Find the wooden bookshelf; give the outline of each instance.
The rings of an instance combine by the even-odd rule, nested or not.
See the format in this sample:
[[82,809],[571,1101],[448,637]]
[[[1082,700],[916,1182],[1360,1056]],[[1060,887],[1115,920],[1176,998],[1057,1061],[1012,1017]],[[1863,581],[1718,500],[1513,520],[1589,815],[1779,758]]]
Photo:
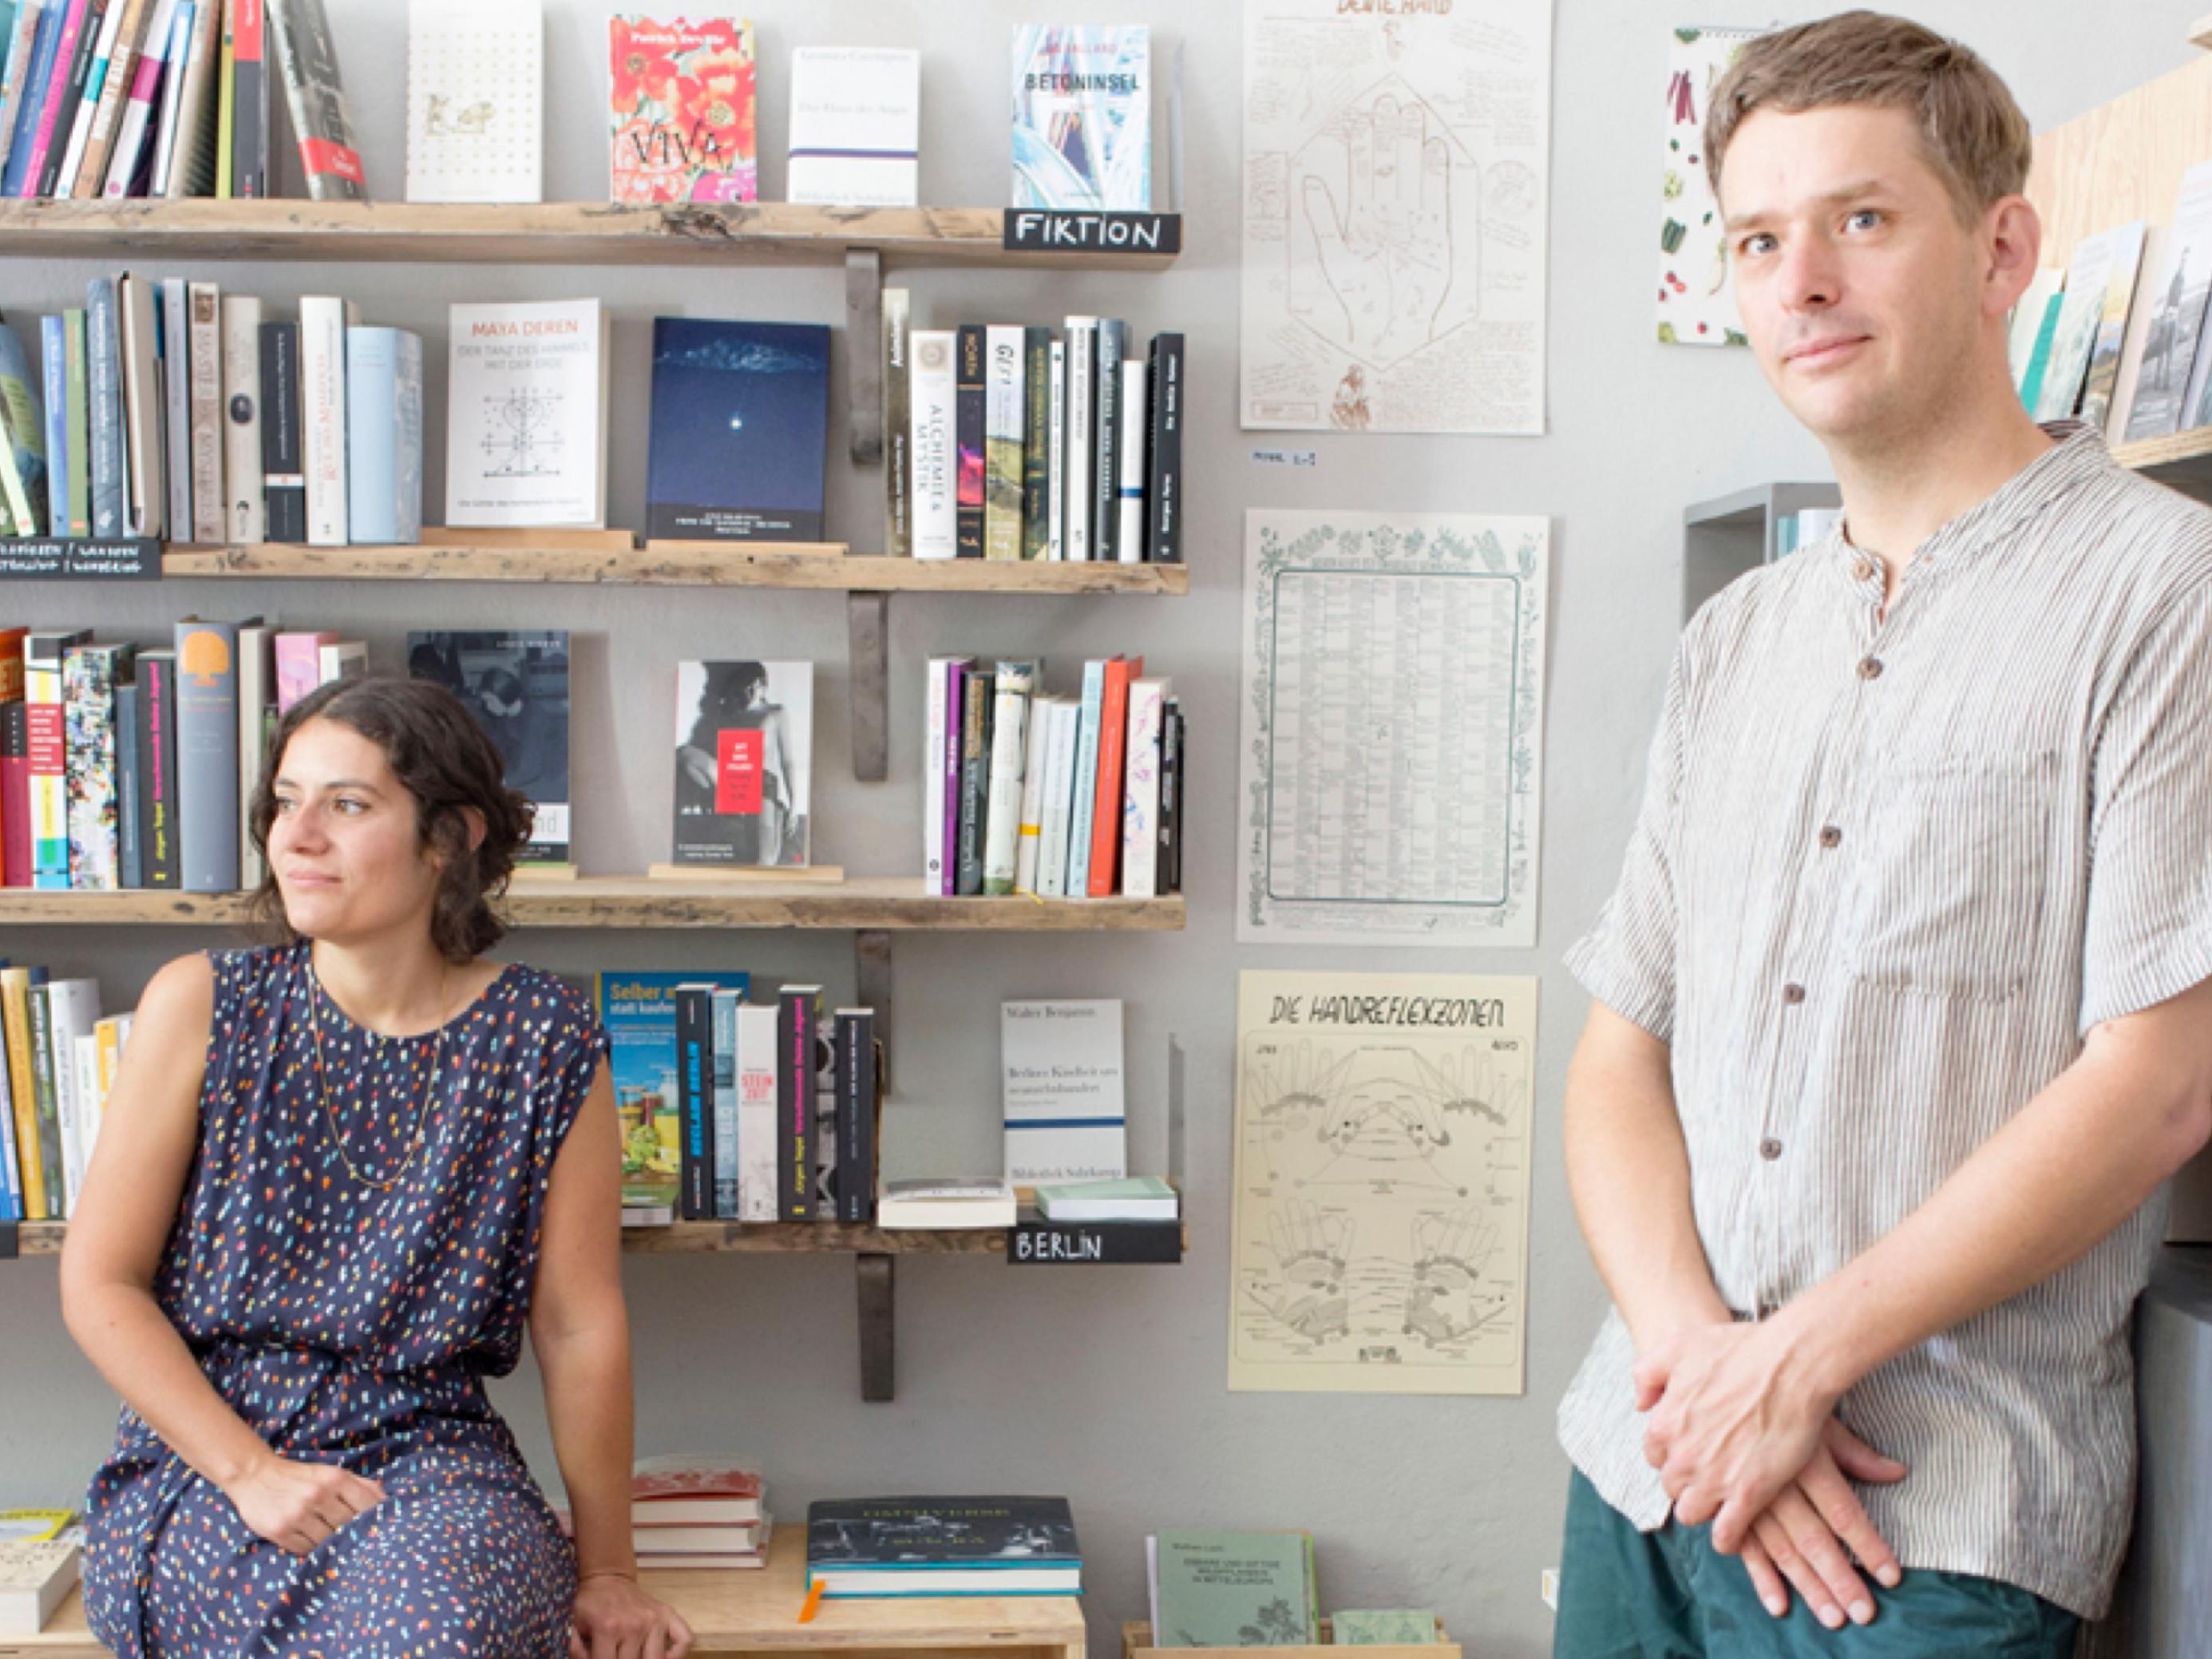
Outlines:
[[2112,453],[2118,462],[2198,500],[2212,501],[2212,426],[2118,447]]
[[838,265],[854,253],[872,254],[884,265],[915,267],[956,265],[1157,270],[1173,263],[1174,254],[1098,250],[1017,252],[1002,247],[1004,209],[840,209],[775,203],[645,205],[580,203],[481,205],[269,199],[253,200],[0,201],[0,255],[134,259],[474,263],[494,264],[671,264]]
[[[757,1224],[685,1222],[659,1227],[624,1229],[623,1249],[632,1254],[672,1255],[736,1252],[775,1254],[983,1255],[1005,1257],[1007,1235],[1005,1230],[886,1230],[872,1226],[801,1223]],[[18,1223],[18,1250],[22,1256],[58,1255],[68,1228],[65,1220]]]
[[[1089,932],[1177,931],[1186,922],[1183,897],[1045,900],[1024,896],[947,898],[925,895],[916,878],[852,878],[838,883],[681,881],[603,876],[538,884],[522,878],[498,907],[504,921],[521,927],[821,929],[853,931]],[[54,891],[0,888],[0,924],[58,926],[230,926],[247,920],[247,896],[138,890],[106,892]]]
[[842,544],[761,549],[520,547],[514,545],[351,545],[337,547],[264,544],[220,546],[173,545],[161,557],[164,578],[339,580],[415,580],[804,589],[869,592],[900,592],[1052,595],[1183,594],[1189,591],[1187,565],[1069,562],[943,560],[848,555]]

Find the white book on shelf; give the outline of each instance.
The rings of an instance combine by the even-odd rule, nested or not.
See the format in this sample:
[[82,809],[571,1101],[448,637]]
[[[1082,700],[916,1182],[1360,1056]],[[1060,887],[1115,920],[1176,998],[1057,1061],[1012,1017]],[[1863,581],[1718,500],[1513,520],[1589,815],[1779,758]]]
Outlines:
[[544,22],[541,0],[410,0],[407,74],[406,200],[411,203],[537,203],[543,200],[543,91]]
[[223,342],[220,289],[216,283],[195,281],[188,284],[191,374],[190,410],[191,517],[187,524],[173,526],[177,533],[201,544],[220,544],[224,538],[226,497],[223,471]]
[[1054,697],[1048,707],[1040,823],[1040,844],[1036,891],[1041,897],[1066,896],[1066,874],[1073,784],[1076,737],[1081,711],[1073,700]]
[[867,46],[817,46],[796,49],[792,55],[786,199],[793,204],[867,207],[911,207],[918,204],[919,100],[919,52],[909,49]]
[[263,316],[262,301],[256,296],[226,295],[222,300],[224,447],[222,466],[226,506],[224,527],[228,541],[247,545],[265,540],[260,397],[261,388],[259,331]]
[[988,781],[984,859],[984,893],[1000,896],[1013,891],[1020,840],[1019,830],[1024,787],[1022,772],[1026,750],[1025,724],[1030,696],[1039,675],[1040,665],[1032,661],[1000,661],[993,681],[994,702]]
[[1119,427],[1117,561],[1124,565],[1144,562],[1146,504],[1146,435],[1148,423],[1147,366],[1145,358],[1132,354],[1122,360],[1120,406],[1116,416]]
[[1054,699],[1032,695],[1026,723],[1019,828],[1013,890],[1018,893],[1036,894],[1038,858],[1041,843],[1044,781],[1044,751]]
[[300,299],[300,394],[309,544],[344,545],[348,541],[348,489],[345,430],[345,329],[358,323],[358,306],[335,297],[308,295]]
[[1157,866],[1161,790],[1162,734],[1166,702],[1171,691],[1171,683],[1164,677],[1136,678],[1130,684],[1124,767],[1124,797],[1122,815],[1121,893],[1130,898],[1151,898],[1158,896]]
[[1062,497],[1064,559],[1084,562],[1091,558],[1092,496],[1091,459],[1095,444],[1096,367],[1098,318],[1092,316],[1071,316],[1066,319],[1066,421]]
[[912,469],[912,555],[918,559],[951,559],[957,556],[956,337],[954,331],[915,329],[910,331],[909,450]]
[[1017,1187],[1054,1182],[1121,1179],[1127,1174],[1122,1003],[1115,1000],[1005,1002],[1002,1006],[1001,1041],[1002,1094],[1006,1181]]
[[921,782],[924,797],[924,893],[933,896],[939,893],[946,854],[945,795],[941,769],[948,734],[950,667],[957,659],[935,656],[928,660],[925,701],[925,731]]
[[453,304],[449,309],[446,502],[447,525],[499,527],[602,527],[605,525],[607,416],[611,356],[605,302],[594,298],[563,301]]
[[83,1132],[89,1103],[79,1102],[76,1038],[91,1036],[100,1017],[100,992],[98,981],[91,977],[52,980],[46,988],[47,1015],[59,1143],[62,1156],[65,1213],[75,1212],[88,1149]]
[[191,392],[190,284],[183,278],[164,280],[160,286],[162,315],[161,364],[165,417],[167,523],[176,527],[176,539],[188,538],[191,521]]
[[1066,448],[1066,343],[1062,339],[1055,338],[1050,343],[1048,359],[1047,508],[1048,526],[1047,559],[1059,562],[1066,557],[1064,527],[1064,475]]
[[738,1220],[749,1222],[777,1220],[777,1187],[778,1008],[774,1005],[757,1006],[747,1002],[737,1010],[738,1189]]

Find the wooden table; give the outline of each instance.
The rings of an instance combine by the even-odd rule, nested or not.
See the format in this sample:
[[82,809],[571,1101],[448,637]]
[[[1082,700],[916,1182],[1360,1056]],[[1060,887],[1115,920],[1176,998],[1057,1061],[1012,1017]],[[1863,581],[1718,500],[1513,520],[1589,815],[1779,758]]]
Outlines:
[[[829,1601],[809,1625],[796,1622],[804,1597],[804,1528],[775,1533],[767,1567],[750,1571],[644,1571],[644,1588],[677,1607],[696,1632],[695,1656],[810,1656],[827,1650],[917,1650],[954,1659],[1085,1659],[1085,1630],[1080,1599],[1070,1596]],[[78,1595],[73,1591],[44,1632],[33,1636],[0,1636],[0,1659],[100,1659],[107,1651],[88,1633]]]

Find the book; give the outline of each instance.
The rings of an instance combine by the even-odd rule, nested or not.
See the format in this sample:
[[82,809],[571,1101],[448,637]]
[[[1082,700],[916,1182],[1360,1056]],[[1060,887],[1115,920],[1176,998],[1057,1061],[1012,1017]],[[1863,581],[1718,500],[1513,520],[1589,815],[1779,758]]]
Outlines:
[[1046,558],[1048,550],[1048,492],[1050,366],[1053,341],[1049,329],[1026,326],[1022,331],[1023,368],[1020,536],[1019,557],[1034,560]]
[[679,866],[804,868],[810,861],[812,663],[785,661],[684,662],[678,665],[672,861]]
[[2127,265],[2129,289],[2132,288],[2135,252],[2140,246],[2143,225],[2140,220],[2084,238],[2071,254],[2055,332],[2032,410],[2039,422],[2071,417],[2077,406],[2092,353],[2102,326],[2107,296],[2120,265]]
[[920,54],[913,50],[866,46],[814,46],[793,50],[789,85],[790,109],[786,199],[795,204],[869,207],[913,207],[918,204]]
[[107,60],[121,24],[125,0],[91,0],[70,68],[69,85],[58,111],[52,145],[38,194],[49,198],[70,198],[96,109]]
[[740,1175],[737,1013],[744,1000],[742,993],[725,988],[710,988],[708,994],[709,1047],[708,1055],[707,1095],[712,1118],[711,1219],[738,1220]]
[[162,456],[161,405],[154,286],[144,276],[125,273],[118,283],[117,303],[124,423],[124,533],[136,537],[161,537],[168,532]]
[[1032,695],[1027,713],[1018,831],[1018,845],[1012,891],[1035,895],[1042,823],[1047,738],[1054,699]]
[[1059,1498],[976,1496],[821,1500],[809,1505],[806,1575],[810,1594],[818,1585],[826,1598],[945,1595],[1073,1595],[1081,1591],[1081,1554],[1069,1505]]
[[882,368],[884,394],[884,461],[886,494],[885,556],[905,558],[913,555],[913,502],[910,292],[902,287],[889,287],[882,291]]
[[1079,704],[1068,699],[1053,698],[1046,707],[1047,725],[1036,891],[1042,897],[1066,897],[1076,747],[1082,712]]
[[122,100],[121,84],[149,20],[149,0],[110,0],[55,186],[56,196],[78,198],[97,193],[83,186],[88,173],[97,179],[103,165],[94,155],[111,140]]
[[603,527],[606,522],[607,414],[611,359],[605,301],[590,299],[564,301],[454,304],[449,307],[446,523],[456,526]]
[[876,1224],[887,1230],[954,1230],[1006,1227],[1013,1224],[1017,1208],[1015,1195],[1010,1185],[998,1179],[909,1179],[883,1183],[879,1189]]
[[1064,890],[1068,897],[1087,896],[1090,861],[1094,844],[1093,826],[1097,800],[1102,714],[1107,663],[1093,659],[1085,664],[1073,761]]
[[1432,1610],[1357,1610],[1338,1609],[1330,1615],[1331,1636],[1335,1645],[1431,1645],[1439,1640],[1437,1620]]
[[1126,565],[1145,561],[1146,452],[1148,411],[1147,362],[1129,355],[1122,359],[1116,471],[1117,520],[1115,543],[1118,561]]
[[946,659],[947,710],[944,751],[934,757],[939,773],[938,786],[943,798],[943,868],[936,891],[944,897],[958,894],[962,799],[967,738],[967,681],[975,670],[973,658]]
[[1174,563],[1182,562],[1182,492],[1184,337],[1179,331],[1155,334],[1149,348],[1148,395],[1149,425],[1146,438],[1146,536],[1144,557],[1152,562]]
[[778,1006],[740,1002],[735,1010],[738,1180],[736,1219],[745,1222],[772,1222],[779,1218],[779,1110],[781,1063]]
[[21,0],[6,26],[4,70],[0,72],[0,178],[4,178],[14,149],[15,130],[23,106],[31,60],[35,52],[40,24],[49,7],[49,0]]
[[[115,199],[143,192],[162,90],[182,77],[182,53],[189,47],[191,7],[176,0],[155,0],[141,47],[131,65],[112,141],[101,164],[92,194]],[[87,181],[81,176],[79,194]]]
[[36,1129],[48,1218],[66,1219],[69,1211],[67,1156],[63,1139],[59,1079],[55,1064],[47,972],[44,968],[31,969],[28,1000],[31,1079],[36,1109]]
[[320,651],[325,645],[337,643],[340,636],[334,631],[282,631],[274,637],[274,659],[277,712],[280,718],[298,701],[321,684]]
[[1153,1639],[1162,1648],[1314,1644],[1318,1636],[1310,1586],[1310,1544],[1301,1533],[1163,1530],[1154,1540],[1157,1609]]
[[119,331],[118,283],[113,277],[94,277],[87,287],[88,405],[92,533],[99,538],[117,538],[125,534],[126,487],[122,349]]
[[355,327],[345,330],[347,531],[354,543],[412,544],[421,541],[422,478],[422,345],[419,336],[394,327]]
[[139,652],[137,661],[139,690],[137,745],[143,775],[137,801],[144,885],[149,889],[174,890],[181,885],[182,868],[177,789],[176,654],[173,649]]
[[1024,331],[1021,327],[991,325],[985,331],[983,554],[993,560],[1017,560],[1023,556],[1024,491]]
[[67,412],[70,502],[67,535],[80,538],[91,535],[92,465],[88,319],[84,307],[71,307],[63,313],[66,338]]
[[[20,187],[9,192],[29,198],[50,198],[71,115],[88,64],[91,40],[86,30],[88,17],[95,30],[99,21],[88,0],[65,0],[52,57],[46,65],[43,92],[30,132],[30,145]],[[33,88],[39,86],[39,66],[33,64]]]
[[1164,728],[1170,682],[1162,677],[1133,680],[1129,690],[1127,745],[1123,768],[1120,892],[1127,897],[1158,896],[1158,854]]
[[167,515],[168,523],[179,527],[181,538],[189,538],[192,520],[192,367],[191,358],[191,284],[183,279],[166,279],[161,285],[161,325],[158,342],[163,393]]
[[[25,1218],[23,1186],[16,1147],[11,1084],[6,1065],[0,1062],[0,1224],[15,1223]],[[0,1515],[0,1540],[9,1536],[4,1515]]]
[[751,202],[757,193],[754,32],[750,21],[732,17],[659,19],[619,14],[610,20],[610,112],[612,199],[615,203]]
[[672,1219],[680,1185],[682,1144],[675,992],[679,984],[702,983],[743,992],[750,986],[750,975],[742,971],[707,972],[603,970],[595,976],[597,1014],[611,1041],[611,1068],[623,1146],[623,1201],[625,1210],[667,1208]]
[[678,1213],[683,1220],[692,1221],[714,1219],[714,1165],[717,1154],[713,1093],[713,1006],[716,988],[710,981],[688,981],[676,987],[672,995],[676,1022],[679,1140]]
[[[2200,356],[2212,368],[2212,357],[2200,352],[2209,294],[2212,294],[2212,161],[2190,167],[2180,185],[2164,266],[2154,296],[2149,337],[2124,437],[2130,443],[2168,435],[2181,428],[2196,406],[2188,392],[2203,381],[2197,371]],[[2016,317],[2029,311],[2036,289],[2033,284],[2016,308]],[[2039,270],[2037,283],[2063,279]]]
[[1151,43],[1146,26],[1022,25],[1012,27],[1012,207],[1146,212],[1150,207]]
[[1173,1220],[1180,1216],[1180,1196],[1173,1187],[1156,1177],[1135,1177],[1109,1180],[1037,1183],[1035,1195],[1039,1214],[1049,1220],[1077,1223],[1159,1220]]
[[118,776],[117,688],[131,676],[132,645],[99,645],[88,641],[70,647],[64,655],[64,740],[69,846],[69,886],[76,890],[115,890],[122,885],[119,828],[120,787]]
[[[215,283],[192,282],[187,287],[189,341],[188,395],[191,514],[174,526],[179,533],[203,544],[221,544],[226,519],[226,483],[223,472],[222,365],[222,295]],[[182,368],[186,354],[179,352],[173,367]]]
[[15,1141],[25,1218],[34,1221],[62,1218],[59,1166],[49,1172],[46,1165],[33,1047],[31,995],[34,973],[43,979],[44,970],[10,966],[0,969],[0,1022],[4,1027]]
[[952,666],[962,659],[936,657],[929,659],[925,679],[925,722],[921,782],[924,813],[923,884],[926,894],[941,894],[947,848],[948,823],[942,769],[949,721],[953,718],[951,686]]
[[2103,416],[2100,424],[2107,445],[2116,447],[2124,441],[2126,426],[2136,399],[2157,306],[2157,284],[2164,271],[2172,231],[2167,226],[2154,224],[2148,228],[2137,265],[2136,281],[2127,307],[2124,327],[2118,350],[2117,368],[2102,398]]
[[414,678],[434,680],[456,694],[476,718],[501,754],[505,784],[526,795],[535,811],[529,840],[520,863],[567,864],[571,858],[571,642],[567,630],[496,630],[489,631],[410,631],[407,636],[409,674]]
[[988,485],[988,408],[987,330],[983,325],[963,325],[956,331],[954,422],[956,453],[955,521],[957,556],[979,558],[984,556]]
[[990,764],[993,750],[993,722],[995,717],[995,689],[994,671],[971,667],[963,671],[961,740],[958,775],[956,894],[967,897],[983,893]]
[[82,1546],[75,1541],[0,1539],[0,1635],[34,1635],[40,1632],[77,1583],[81,1570]]
[[1158,890],[1167,895],[1182,891],[1181,872],[1182,827],[1184,815],[1183,769],[1184,721],[1177,699],[1169,698],[1164,715],[1162,745],[1161,809],[1158,872]]
[[6,500],[19,535],[41,535],[46,526],[46,422],[38,392],[43,378],[33,368],[14,325],[0,321],[0,479],[4,479]]
[[1066,341],[1054,337],[1049,343],[1047,428],[1046,437],[1045,558],[1057,562],[1066,557],[1064,537],[1067,369]]
[[4,172],[0,172],[0,193],[13,198],[26,196],[26,176],[36,182],[31,169],[31,156],[47,88],[71,0],[47,0],[39,16],[28,58],[9,76],[20,90]]
[[270,90],[267,59],[266,0],[231,0],[230,58],[228,78],[231,112],[230,195],[235,199],[262,198],[271,195]]
[[1120,514],[1119,492],[1122,387],[1121,368],[1126,349],[1127,325],[1119,319],[1100,319],[1097,330],[1092,407],[1091,502],[1091,558],[1106,562],[1118,562]]
[[298,380],[307,507],[307,541],[314,545],[345,545],[349,541],[346,424],[345,331],[358,320],[358,307],[353,302],[330,296],[306,295],[300,300]]
[[0,1541],[36,1541],[64,1538],[77,1518],[76,1510],[65,1509],[0,1508]]
[[27,707],[20,698],[0,703],[0,882],[9,887],[30,887],[34,880],[29,781]]
[[240,867],[238,624],[186,618],[175,624],[176,688],[176,774],[181,889],[190,891],[227,892],[239,888]]
[[217,199],[229,199],[234,192],[233,161],[233,136],[235,109],[234,64],[234,33],[239,0],[217,0],[221,9],[219,46],[216,65],[216,182],[214,194]]
[[75,1212],[95,1130],[96,1099],[83,1085],[77,1060],[81,1040],[90,1041],[100,1014],[99,984],[89,977],[52,980],[44,988],[47,1045],[53,1074],[56,1129],[62,1159],[64,1215]]
[[756,323],[661,317],[654,319],[647,528],[651,538],[817,542],[823,538],[830,344],[829,329],[817,325]]
[[1095,556],[1092,546],[1097,373],[1099,319],[1089,316],[1069,316],[1065,323],[1066,390],[1065,462],[1063,468],[1063,556],[1069,561],[1085,561]]
[[836,1073],[836,1120],[839,1172],[836,1218],[848,1224],[865,1224],[872,1219],[876,1182],[878,1079],[874,1010],[864,1007],[837,1009],[833,1015]]
[[48,533],[59,538],[69,534],[69,500],[72,458],[69,430],[67,317],[57,314],[40,318],[41,372],[46,468],[46,507]]
[[240,831],[240,886],[249,890],[259,886],[265,873],[264,858],[248,833],[252,802],[268,764],[267,738],[274,725],[270,715],[277,697],[273,647],[277,627],[258,617],[239,628],[236,659],[239,730],[237,791]]
[[260,416],[264,528],[268,541],[296,544],[307,539],[307,491],[298,368],[298,324],[289,322],[264,322],[260,326]]
[[753,1523],[703,1523],[689,1525],[662,1523],[635,1527],[633,1542],[641,1565],[658,1568],[667,1556],[747,1556],[758,1550],[761,1528]]
[[1119,1180],[1127,1175],[1122,1004],[1114,1000],[1004,1002],[1001,1020],[1001,1079],[1006,1181],[1016,1187],[1059,1182]]
[[543,89],[544,24],[542,0],[410,0],[407,69],[406,199],[411,203],[535,203],[543,200]]
[[29,821],[33,848],[33,886],[64,891],[71,886],[70,822],[66,755],[66,696],[64,671],[67,652],[90,642],[90,630],[29,632],[24,641],[24,702],[26,706]]
[[1118,890],[1119,858],[1122,841],[1123,786],[1127,738],[1128,689],[1132,680],[1143,675],[1143,658],[1109,658],[1104,667],[1098,725],[1097,765],[1085,890],[1091,898],[1109,896]]
[[2139,222],[2124,228],[2116,240],[2113,258],[2094,335],[2080,406],[2081,419],[2101,431],[2106,427],[2120,370],[2124,343],[2142,266],[2147,258],[2156,258],[2150,234],[2154,228]]
[[322,0],[264,0],[310,199],[319,200],[363,200],[368,194],[361,156],[356,148],[337,54]]
[[910,336],[913,363],[909,387],[909,434],[912,474],[912,556],[925,559],[950,559],[957,553],[957,484],[956,335],[954,331],[915,330]]
[[1018,860],[1029,703],[1041,666],[1035,661],[1000,661],[992,675],[994,705],[988,761],[985,829],[982,839],[982,892],[1002,896],[1013,891]]
[[811,1221],[816,1218],[814,1161],[816,1048],[822,1041],[819,985],[786,985],[780,989],[778,1003],[778,1218],[787,1221]]
[[709,1525],[757,1525],[765,1520],[763,1482],[757,1467],[749,1460],[682,1452],[641,1458],[634,1463],[632,1479],[632,1520],[635,1529]]
[[182,74],[177,73],[176,42],[173,39],[171,67],[164,88],[164,102],[154,143],[155,169],[149,179],[149,194],[176,199],[211,194],[215,183],[214,97],[218,48],[220,0],[197,0],[197,3],[180,3],[177,29],[189,32],[183,41]]
[[221,303],[223,398],[222,474],[225,506],[222,530],[228,542],[249,545],[264,540],[263,448],[260,415],[262,303],[253,296],[224,295]]

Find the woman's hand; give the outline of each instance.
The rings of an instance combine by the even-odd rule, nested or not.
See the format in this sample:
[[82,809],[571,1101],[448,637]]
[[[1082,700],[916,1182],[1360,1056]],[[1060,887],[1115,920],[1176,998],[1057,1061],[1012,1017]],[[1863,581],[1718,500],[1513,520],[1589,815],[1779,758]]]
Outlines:
[[572,1659],[684,1659],[692,1647],[693,1632],[678,1613],[642,1590],[634,1578],[611,1572],[587,1575],[579,1583],[568,1650]]
[[288,1459],[271,1454],[223,1489],[249,1529],[294,1555],[306,1555],[344,1526],[382,1501],[385,1494],[380,1484],[335,1466]]

